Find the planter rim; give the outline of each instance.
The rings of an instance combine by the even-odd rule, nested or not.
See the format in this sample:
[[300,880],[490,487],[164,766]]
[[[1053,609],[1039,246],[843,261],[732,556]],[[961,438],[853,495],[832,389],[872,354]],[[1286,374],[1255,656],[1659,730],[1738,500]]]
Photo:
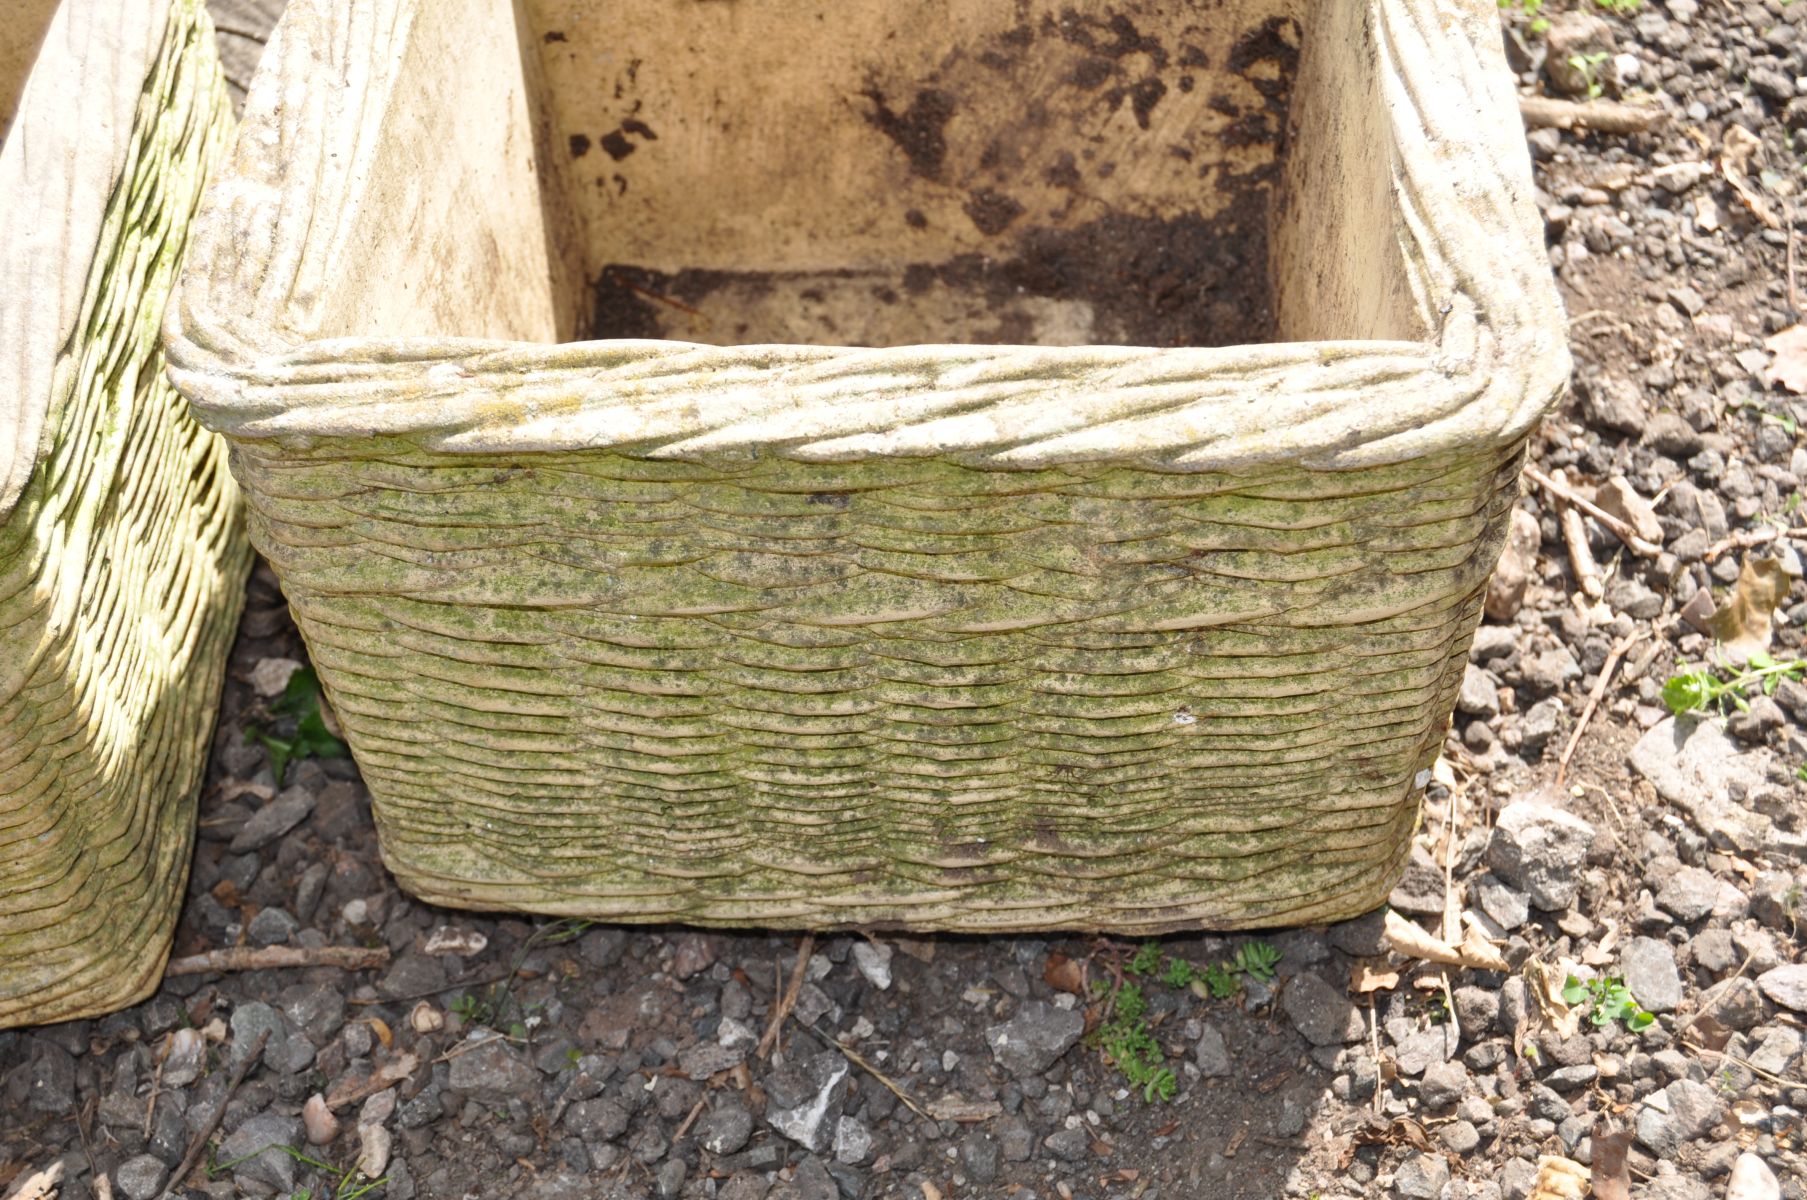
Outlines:
[[[239,439],[279,439],[300,449],[319,439],[405,438],[428,450],[467,455],[604,449],[653,458],[756,454],[823,462],[940,455],[983,467],[1021,469],[1113,461],[1169,471],[1235,470],[1282,462],[1320,469],[1352,469],[1518,442],[1558,399],[1570,372],[1561,308],[1546,262],[1541,222],[1526,190],[1528,155],[1489,0],[1363,0],[1372,23],[1389,126],[1401,253],[1427,340],[1277,343],[1205,349],[928,345],[879,349],[613,340],[548,344],[453,338],[312,338],[307,328],[334,221],[307,219],[357,202],[372,128],[400,70],[399,43],[420,0],[294,0],[277,29],[249,95],[235,162],[209,193],[164,335],[172,375],[204,425]],[[339,61],[348,84],[318,103],[295,103],[317,56]],[[390,30],[389,41],[347,42],[354,26]]]

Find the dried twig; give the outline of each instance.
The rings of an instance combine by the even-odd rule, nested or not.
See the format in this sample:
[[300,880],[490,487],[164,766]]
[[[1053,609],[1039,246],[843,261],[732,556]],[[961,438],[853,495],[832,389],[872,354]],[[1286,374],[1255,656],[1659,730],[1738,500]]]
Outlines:
[[1759,529],[1734,531],[1708,548],[1703,560],[1710,563],[1729,550],[1746,549],[1776,541],[1786,537],[1799,538],[1807,537],[1807,527],[1788,528],[1776,525],[1769,525]]
[[706,1091],[697,1101],[670,1140],[671,1144],[675,1144],[681,1140],[699,1117],[708,1099]]
[[199,1162],[208,1142],[217,1130],[233,1097],[254,1064],[260,1060],[271,1031],[266,1029],[260,1032],[248,1053],[241,1059],[235,1068],[224,1093],[204,1126],[191,1141],[183,1158],[169,1177],[169,1182],[158,1200],[166,1200]]
[[1646,636],[1646,630],[1637,630],[1627,637],[1616,640],[1610,649],[1582,712],[1560,758],[1555,782],[1557,787],[1563,786],[1570,761],[1587,726],[1602,700],[1611,678],[1619,663],[1631,647]]
[[362,947],[332,946],[312,948],[301,946],[269,946],[259,947],[237,946],[170,960],[165,975],[174,976],[221,972],[323,966],[352,970],[379,968],[388,964],[391,952],[385,947],[366,948]]
[[1560,511],[1560,524],[1579,591],[1590,601],[1599,601],[1605,593],[1600,569],[1588,543],[1587,531],[1583,514],[1575,507],[1564,504]]
[[1638,536],[1633,528],[1623,520],[1606,512],[1564,483],[1546,475],[1533,465],[1526,464],[1522,471],[1526,478],[1558,499],[1577,508],[1601,523],[1635,553],[1645,557],[1656,557],[1662,553],[1662,547]]
[[929,1112],[915,1102],[902,1088],[862,1055],[851,1047],[832,1038],[799,1018],[794,1018],[797,1024],[814,1036],[825,1045],[839,1052],[889,1090],[909,1109],[926,1120],[935,1120]]
[[806,934],[801,941],[794,966],[784,992],[776,999],[768,1026],[756,1048],[756,1056],[762,1059],[768,1057],[778,1038],[784,1020],[793,1008],[805,977],[809,960],[813,952],[814,934]]
[[1546,97],[1520,96],[1519,103],[1521,116],[1528,128],[1551,127],[1566,130],[1585,129],[1603,133],[1624,135],[1648,132],[1666,123],[1669,114],[1661,108],[1637,106],[1602,100],[1578,102]]

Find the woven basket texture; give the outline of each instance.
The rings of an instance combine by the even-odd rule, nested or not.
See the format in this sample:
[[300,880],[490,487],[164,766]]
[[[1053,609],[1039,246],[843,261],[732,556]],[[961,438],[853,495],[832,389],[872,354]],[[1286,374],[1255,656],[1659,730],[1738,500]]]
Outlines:
[[[1290,212],[1277,220],[1278,306],[1290,343],[1231,347],[698,345],[641,339],[544,345],[568,334],[557,296],[558,205],[539,192],[553,168],[475,148],[530,145],[534,82],[509,61],[462,60],[466,79],[509,80],[479,106],[409,78],[474,27],[526,9],[461,0],[456,18],[405,0],[294,0],[250,95],[238,162],[209,198],[168,333],[173,374],[205,423],[228,436],[255,543],[276,570],[372,793],[385,862],[412,893],[437,903],[634,921],[969,930],[1238,928],[1346,918],[1380,904],[1402,867],[1516,492],[1525,437],[1561,393],[1568,359],[1491,4],[1477,0],[1324,3],[1300,73]],[[464,160],[417,154],[455,104]],[[304,108],[286,100],[323,69],[355,83]],[[1349,200],[1298,216],[1349,177]]]
[[[207,170],[229,142],[231,119],[208,20],[199,2],[174,0],[152,63],[137,99],[122,171],[112,184],[96,244],[66,246],[83,287],[78,324],[56,363],[39,456],[16,503],[0,522],[0,862],[0,1026],[97,1015],[136,1002],[155,988],[169,950],[191,854],[195,807],[250,554],[222,441],[199,427],[166,377],[157,332]],[[10,138],[37,137],[30,91]]]

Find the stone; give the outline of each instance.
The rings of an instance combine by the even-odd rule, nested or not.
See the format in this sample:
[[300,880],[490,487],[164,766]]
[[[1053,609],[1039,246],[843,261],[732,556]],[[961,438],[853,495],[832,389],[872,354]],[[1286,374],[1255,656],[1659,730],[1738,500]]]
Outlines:
[[1032,1001],[1021,1006],[1009,1021],[989,1027],[985,1033],[986,1041],[998,1063],[1017,1078],[1038,1075],[1047,1070],[1083,1036],[1085,1021],[1082,1013],[1040,1001]]
[[1748,1058],[1750,1065],[1754,1068],[1772,1075],[1787,1076],[1803,1055],[1804,1036],[1797,1030],[1784,1026],[1779,1026],[1770,1030]]
[[1070,1162],[1082,1160],[1090,1149],[1090,1136],[1084,1128],[1061,1128],[1042,1139],[1042,1145],[1059,1160]]
[[1739,1155],[1733,1166],[1726,1189],[1726,1200],[1779,1200],[1781,1193],[1780,1184],[1775,1174],[1759,1155],[1747,1151]]
[[234,837],[228,848],[232,854],[242,854],[262,849],[279,839],[308,817],[317,803],[314,794],[297,785],[285,789],[253,813]]
[[1655,896],[1657,905],[1680,921],[1690,924],[1711,914],[1719,896],[1720,882],[1712,873],[1695,866],[1682,866],[1666,872],[1660,881]]
[[1428,1107],[1434,1109],[1445,1109],[1453,1106],[1461,1099],[1468,1084],[1468,1070],[1458,1062],[1447,1061],[1434,1063],[1426,1068],[1419,1089],[1420,1100]]
[[538,1092],[539,1074],[516,1049],[490,1031],[479,1030],[473,1032],[461,1046],[470,1047],[451,1059],[448,1081],[452,1088],[487,1103],[505,1103],[510,1099]]
[[1024,1162],[1033,1154],[1034,1134],[1021,1117],[1011,1114],[1001,1118],[996,1122],[995,1131],[1001,1157],[1007,1162]]
[[1365,1036],[1366,1027],[1360,1012],[1341,989],[1334,987],[1315,974],[1303,973],[1288,980],[1281,996],[1281,1007],[1300,1033],[1315,1046],[1339,1045],[1360,1041]]
[[388,1129],[380,1125],[360,1124],[357,1128],[359,1151],[356,1161],[356,1169],[368,1179],[381,1178],[388,1166],[392,1150],[392,1135]]
[[1807,963],[1794,963],[1776,966],[1757,977],[1756,983],[1765,996],[1775,1004],[1796,1012],[1807,1012]]
[[754,1124],[753,1116],[737,1098],[725,1097],[700,1119],[696,1127],[697,1142],[711,1154],[720,1155],[734,1154],[744,1148],[750,1138]]
[[891,964],[894,949],[888,944],[870,942],[862,939],[854,943],[852,953],[856,968],[869,984],[882,991],[888,990],[892,983]]
[[699,1041],[680,1052],[677,1061],[679,1070],[688,1078],[694,1081],[706,1080],[719,1072],[732,1069],[746,1059],[749,1047],[742,1045],[729,1047],[715,1041]]
[[[629,1113],[613,1099],[590,1099],[573,1103],[566,1108],[563,1119],[565,1128],[585,1141],[607,1142],[619,1137],[626,1131],[630,1118]],[[702,1125],[710,1119],[706,1116],[699,1124],[699,1138],[703,1138]],[[746,1121],[749,1132],[751,1127],[751,1117],[747,1116]],[[744,1134],[740,1142],[744,1146]]]
[[1674,1080],[1661,1091],[1646,1098],[1644,1106],[1639,1110],[1634,1126],[1636,1140],[1660,1157],[1672,1157],[1689,1141],[1705,1134],[1724,1118],[1724,1103],[1712,1089],[1703,1084],[1685,1078]]
[[767,1194],[767,1200],[840,1200],[840,1191],[828,1169],[820,1160],[812,1156],[808,1156],[795,1166],[791,1180]]
[[1479,1131],[1474,1124],[1465,1119],[1459,1119],[1439,1128],[1439,1137],[1450,1151],[1459,1155],[1465,1155],[1473,1151],[1479,1146],[1481,1139]]
[[1644,442],[1661,454],[1678,460],[1689,458],[1700,452],[1703,445],[1702,435],[1678,414],[1665,412],[1651,417],[1642,430],[1626,431],[1636,433],[1641,431]]
[[1479,877],[1473,884],[1473,892],[1482,912],[1498,924],[1503,931],[1510,932],[1524,925],[1529,918],[1529,902],[1524,893],[1506,885],[1490,874]]
[[1737,852],[1761,848],[1768,833],[1769,821],[1741,807],[1730,798],[1733,787],[1745,795],[1766,785],[1762,754],[1747,753],[1713,721],[1686,717],[1660,720],[1636,742],[1628,756],[1629,765],[1652,783],[1663,800],[1684,812],[1715,849]]
[[717,958],[717,939],[710,935],[690,931],[677,938],[671,969],[674,976],[681,980],[690,978],[707,969]]
[[977,1183],[988,1184],[995,1181],[999,1173],[1001,1153],[998,1141],[981,1129],[973,1129],[962,1138],[958,1151],[959,1160],[969,1176]]
[[169,1176],[169,1168],[157,1158],[149,1154],[141,1154],[123,1161],[114,1171],[111,1182],[127,1200],[152,1200],[160,1194]]
[[864,1124],[856,1119],[843,1115],[837,1120],[832,1146],[834,1158],[839,1163],[847,1165],[857,1165],[864,1162],[870,1157],[873,1147],[873,1137]]
[[1456,706],[1457,710],[1467,715],[1491,718],[1499,714],[1498,680],[1488,671],[1469,662],[1466,667]]
[[1220,1029],[1212,1024],[1206,1024],[1196,1044],[1194,1061],[1202,1077],[1213,1078],[1227,1076],[1232,1069],[1225,1038]]
[[253,945],[264,946],[285,944],[300,930],[300,922],[292,915],[280,907],[267,907],[259,910],[246,925],[247,940]]
[[1404,1200],[1441,1200],[1445,1188],[1450,1182],[1449,1164],[1438,1154],[1414,1153],[1403,1162],[1395,1173],[1393,1188],[1394,1194]]
[[1445,891],[1443,871],[1424,847],[1415,843],[1411,849],[1407,864],[1399,880],[1388,897],[1388,906],[1399,912],[1420,916],[1435,915],[1440,916],[1443,910]]
[[1624,981],[1632,996],[1641,1007],[1653,1013],[1674,1012],[1683,1000],[1683,986],[1672,947],[1666,942],[1647,937],[1634,937],[1627,942],[1621,954],[1621,969]]
[[1747,707],[1732,714],[1726,721],[1727,731],[1740,741],[1752,745],[1762,744],[1770,732],[1782,729],[1787,724],[1787,718],[1779,705],[1768,696],[1757,695],[1749,699]]
[[183,1088],[194,1082],[199,1076],[204,1062],[205,1040],[200,1031],[190,1026],[173,1031],[169,1036],[162,1077],[162,1086],[169,1088]]
[[1434,1065],[1445,1062],[1455,1053],[1459,1040],[1459,1031],[1448,1023],[1414,1031],[1398,1042],[1394,1050],[1394,1063],[1400,1074],[1407,1077],[1416,1077],[1425,1073]]
[[1598,429],[1635,436],[1643,432],[1649,419],[1648,410],[1638,386],[1628,380],[1606,376],[1589,381],[1581,389],[1581,413],[1587,424]]
[[1385,909],[1381,908],[1353,919],[1330,926],[1327,932],[1327,939],[1331,946],[1353,957],[1371,957],[1384,953],[1387,948],[1384,936],[1385,920]]
[[1768,1007],[1757,984],[1748,978],[1738,977],[1723,983],[1716,992],[1712,1015],[1722,1024],[1735,1031],[1747,1031],[1762,1023],[1768,1015]]
[[1566,710],[1561,700],[1555,697],[1547,697],[1533,705],[1525,714],[1520,726],[1521,746],[1525,756],[1529,758],[1540,755],[1559,731]]
[[1520,672],[1525,687],[1540,696],[1557,692],[1565,686],[1582,678],[1581,668],[1567,647],[1559,645],[1551,649],[1527,658],[1521,663]]
[[1589,823],[1572,813],[1538,801],[1519,801],[1507,805],[1499,815],[1485,855],[1488,867],[1504,882],[1523,891],[1531,904],[1544,911],[1563,911],[1572,904],[1581,884],[1581,871],[1596,831]]
[[341,1123],[326,1104],[324,1096],[317,1092],[309,1097],[302,1109],[302,1124],[308,1141],[311,1145],[324,1146],[335,1140],[340,1133]]
[[1483,1039],[1491,1031],[1498,1018],[1500,1010],[1500,994],[1494,989],[1470,985],[1455,989],[1454,994],[1457,1024],[1463,1036],[1471,1040]]
[[235,1174],[264,1185],[286,1195],[294,1189],[298,1166],[297,1161],[278,1147],[298,1148],[302,1132],[299,1119],[270,1112],[250,1116],[220,1144],[218,1161],[237,1163],[232,1169]]
[[1640,538],[1660,545],[1664,539],[1663,527],[1650,501],[1645,498],[1622,476],[1614,476],[1596,490],[1595,503],[1604,511],[1626,522]]
[[1541,530],[1537,519],[1521,507],[1515,507],[1512,512],[1507,539],[1494,573],[1489,580],[1484,604],[1485,614],[1491,621],[1506,622],[1513,620],[1522,606],[1529,582],[1536,570],[1537,556],[1541,543]]
[[823,1051],[794,1064],[789,1064],[770,1073],[764,1081],[768,1099],[766,1121],[779,1133],[807,1150],[819,1153],[828,1147],[841,1114],[847,1090],[850,1069],[846,1058],[835,1051]]
[[386,998],[395,999],[419,997],[446,990],[448,979],[446,966],[438,956],[410,949],[394,960],[377,982],[377,991]]

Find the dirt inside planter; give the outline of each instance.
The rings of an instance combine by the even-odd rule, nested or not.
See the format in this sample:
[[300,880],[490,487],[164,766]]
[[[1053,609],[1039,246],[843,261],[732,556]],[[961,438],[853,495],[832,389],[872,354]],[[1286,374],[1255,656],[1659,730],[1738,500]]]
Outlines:
[[1225,0],[1210,4],[947,0],[923,6],[849,0],[828,7],[745,0],[672,6],[664,0],[532,0],[520,38],[536,75],[545,154],[559,169],[577,261],[564,264],[584,290],[576,316],[579,337],[671,339],[724,345],[768,343],[880,346],[932,343],[1213,346],[1270,341],[1276,336],[1269,261],[1271,210],[1287,147],[1288,111],[1306,33],[1289,8],[1272,0]]

